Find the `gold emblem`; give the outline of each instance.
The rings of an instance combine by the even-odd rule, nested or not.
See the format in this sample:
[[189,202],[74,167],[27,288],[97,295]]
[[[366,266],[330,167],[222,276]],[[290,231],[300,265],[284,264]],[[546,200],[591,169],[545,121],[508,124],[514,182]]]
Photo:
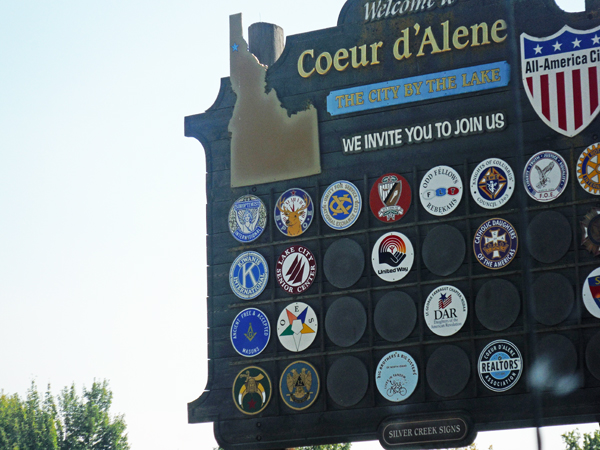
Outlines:
[[[333,215],[341,214],[348,215],[350,214],[350,210],[352,206],[352,200],[349,198],[350,194],[346,194],[340,198],[340,197],[333,195],[333,201],[331,202],[329,207]],[[350,203],[350,206],[347,208],[343,207],[346,202]],[[334,210],[334,204],[337,205]]]
[[292,409],[297,410],[304,410],[313,405],[318,395],[320,386],[319,377],[317,371],[312,365],[305,361],[297,361],[290,364],[283,372],[280,379],[280,390],[281,396],[286,405]]
[[252,366],[244,369],[238,374],[234,382],[233,389],[233,396],[236,407],[245,414],[251,415],[259,413],[266,407],[270,400],[272,387],[270,380],[266,372],[258,367]]
[[253,331],[252,323],[250,323],[249,326],[247,333],[245,334],[246,338],[250,341],[254,340],[253,339],[257,334],[257,333]]
[[306,370],[306,368],[303,368],[299,374],[294,368],[287,376],[287,387],[290,393],[287,395],[293,403],[302,403],[309,400],[312,393],[310,389],[312,385],[312,372]]

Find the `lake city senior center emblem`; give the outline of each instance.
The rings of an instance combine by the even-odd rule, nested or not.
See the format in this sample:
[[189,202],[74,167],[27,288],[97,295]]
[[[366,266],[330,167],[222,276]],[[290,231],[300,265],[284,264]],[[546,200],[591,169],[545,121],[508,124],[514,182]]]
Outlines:
[[565,25],[560,31],[548,37],[535,37],[522,33],[521,38],[521,54],[522,76],[525,91],[534,109],[542,121],[555,131],[568,137],[574,137],[586,128],[597,116],[600,111],[600,73],[600,27],[588,30],[577,30]]

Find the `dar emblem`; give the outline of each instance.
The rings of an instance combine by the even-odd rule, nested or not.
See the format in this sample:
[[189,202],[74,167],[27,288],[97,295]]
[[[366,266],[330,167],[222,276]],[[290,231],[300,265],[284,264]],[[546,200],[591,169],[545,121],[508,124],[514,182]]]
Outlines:
[[253,366],[245,368],[237,375],[233,385],[232,393],[234,402],[237,408],[243,413],[249,415],[257,414],[264,410],[268,404],[272,393],[272,387],[270,379],[268,375],[263,369]]
[[313,342],[316,336],[318,329],[318,320],[313,308],[304,303],[297,302],[289,305],[281,312],[278,321],[277,331],[280,342],[287,350],[294,352],[299,352],[308,348]]
[[551,36],[538,38],[522,33],[521,38],[521,54],[522,76],[524,87],[531,104],[540,118],[551,128],[557,132],[569,137],[577,135],[595,119],[600,111],[600,73],[600,26],[590,30],[577,30],[565,25],[561,30]]
[[309,408],[314,402],[318,395],[320,386],[317,372],[313,366],[307,362],[303,361],[296,361],[286,367],[281,376],[280,385],[281,398],[283,399],[287,406],[295,410],[303,410]]
[[596,143],[585,149],[579,158],[577,166],[577,177],[582,188],[588,192],[595,195],[600,195],[600,143]]
[[387,223],[392,223],[397,221],[404,217],[410,207],[411,199],[411,190],[409,185],[405,178],[397,174],[388,174],[379,178],[372,187],[370,195],[370,206],[373,213],[378,220]]

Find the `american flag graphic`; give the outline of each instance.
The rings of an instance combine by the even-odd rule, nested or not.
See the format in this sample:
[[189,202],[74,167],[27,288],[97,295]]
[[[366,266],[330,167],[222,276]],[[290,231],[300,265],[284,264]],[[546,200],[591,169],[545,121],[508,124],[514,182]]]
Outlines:
[[438,309],[444,309],[451,304],[452,300],[452,295],[450,295],[447,297],[446,298],[446,294],[441,294],[438,307],[440,308]]
[[600,111],[600,27],[589,30],[577,30],[565,25],[559,32],[551,36],[542,38],[533,37],[523,33],[521,37],[521,52],[522,74],[525,91],[533,107],[541,119],[554,130],[568,137],[573,137],[585,129],[596,117]]

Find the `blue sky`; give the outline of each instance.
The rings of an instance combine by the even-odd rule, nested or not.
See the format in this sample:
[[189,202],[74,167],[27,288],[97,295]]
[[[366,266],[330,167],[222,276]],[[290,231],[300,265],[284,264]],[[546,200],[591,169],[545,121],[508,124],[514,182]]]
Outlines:
[[[221,78],[229,75],[228,29],[229,15],[242,12],[245,27],[260,20],[282,25],[287,35],[334,26],[344,0],[307,0],[291,3],[266,0],[217,2],[177,0],[145,2],[139,0],[119,1],[60,0],[53,2],[26,0],[5,0],[0,3],[0,327],[0,390],[24,394],[32,379],[43,389],[50,382],[55,392],[71,383],[89,386],[95,379],[109,379],[114,393],[114,410],[125,414],[133,448],[148,450],[212,448],[211,425],[187,425],[186,404],[201,393],[206,382],[205,302],[205,229],[204,154],[199,142],[183,137],[183,117],[205,111],[216,99]],[[572,9],[582,8],[583,1],[563,1]]]

